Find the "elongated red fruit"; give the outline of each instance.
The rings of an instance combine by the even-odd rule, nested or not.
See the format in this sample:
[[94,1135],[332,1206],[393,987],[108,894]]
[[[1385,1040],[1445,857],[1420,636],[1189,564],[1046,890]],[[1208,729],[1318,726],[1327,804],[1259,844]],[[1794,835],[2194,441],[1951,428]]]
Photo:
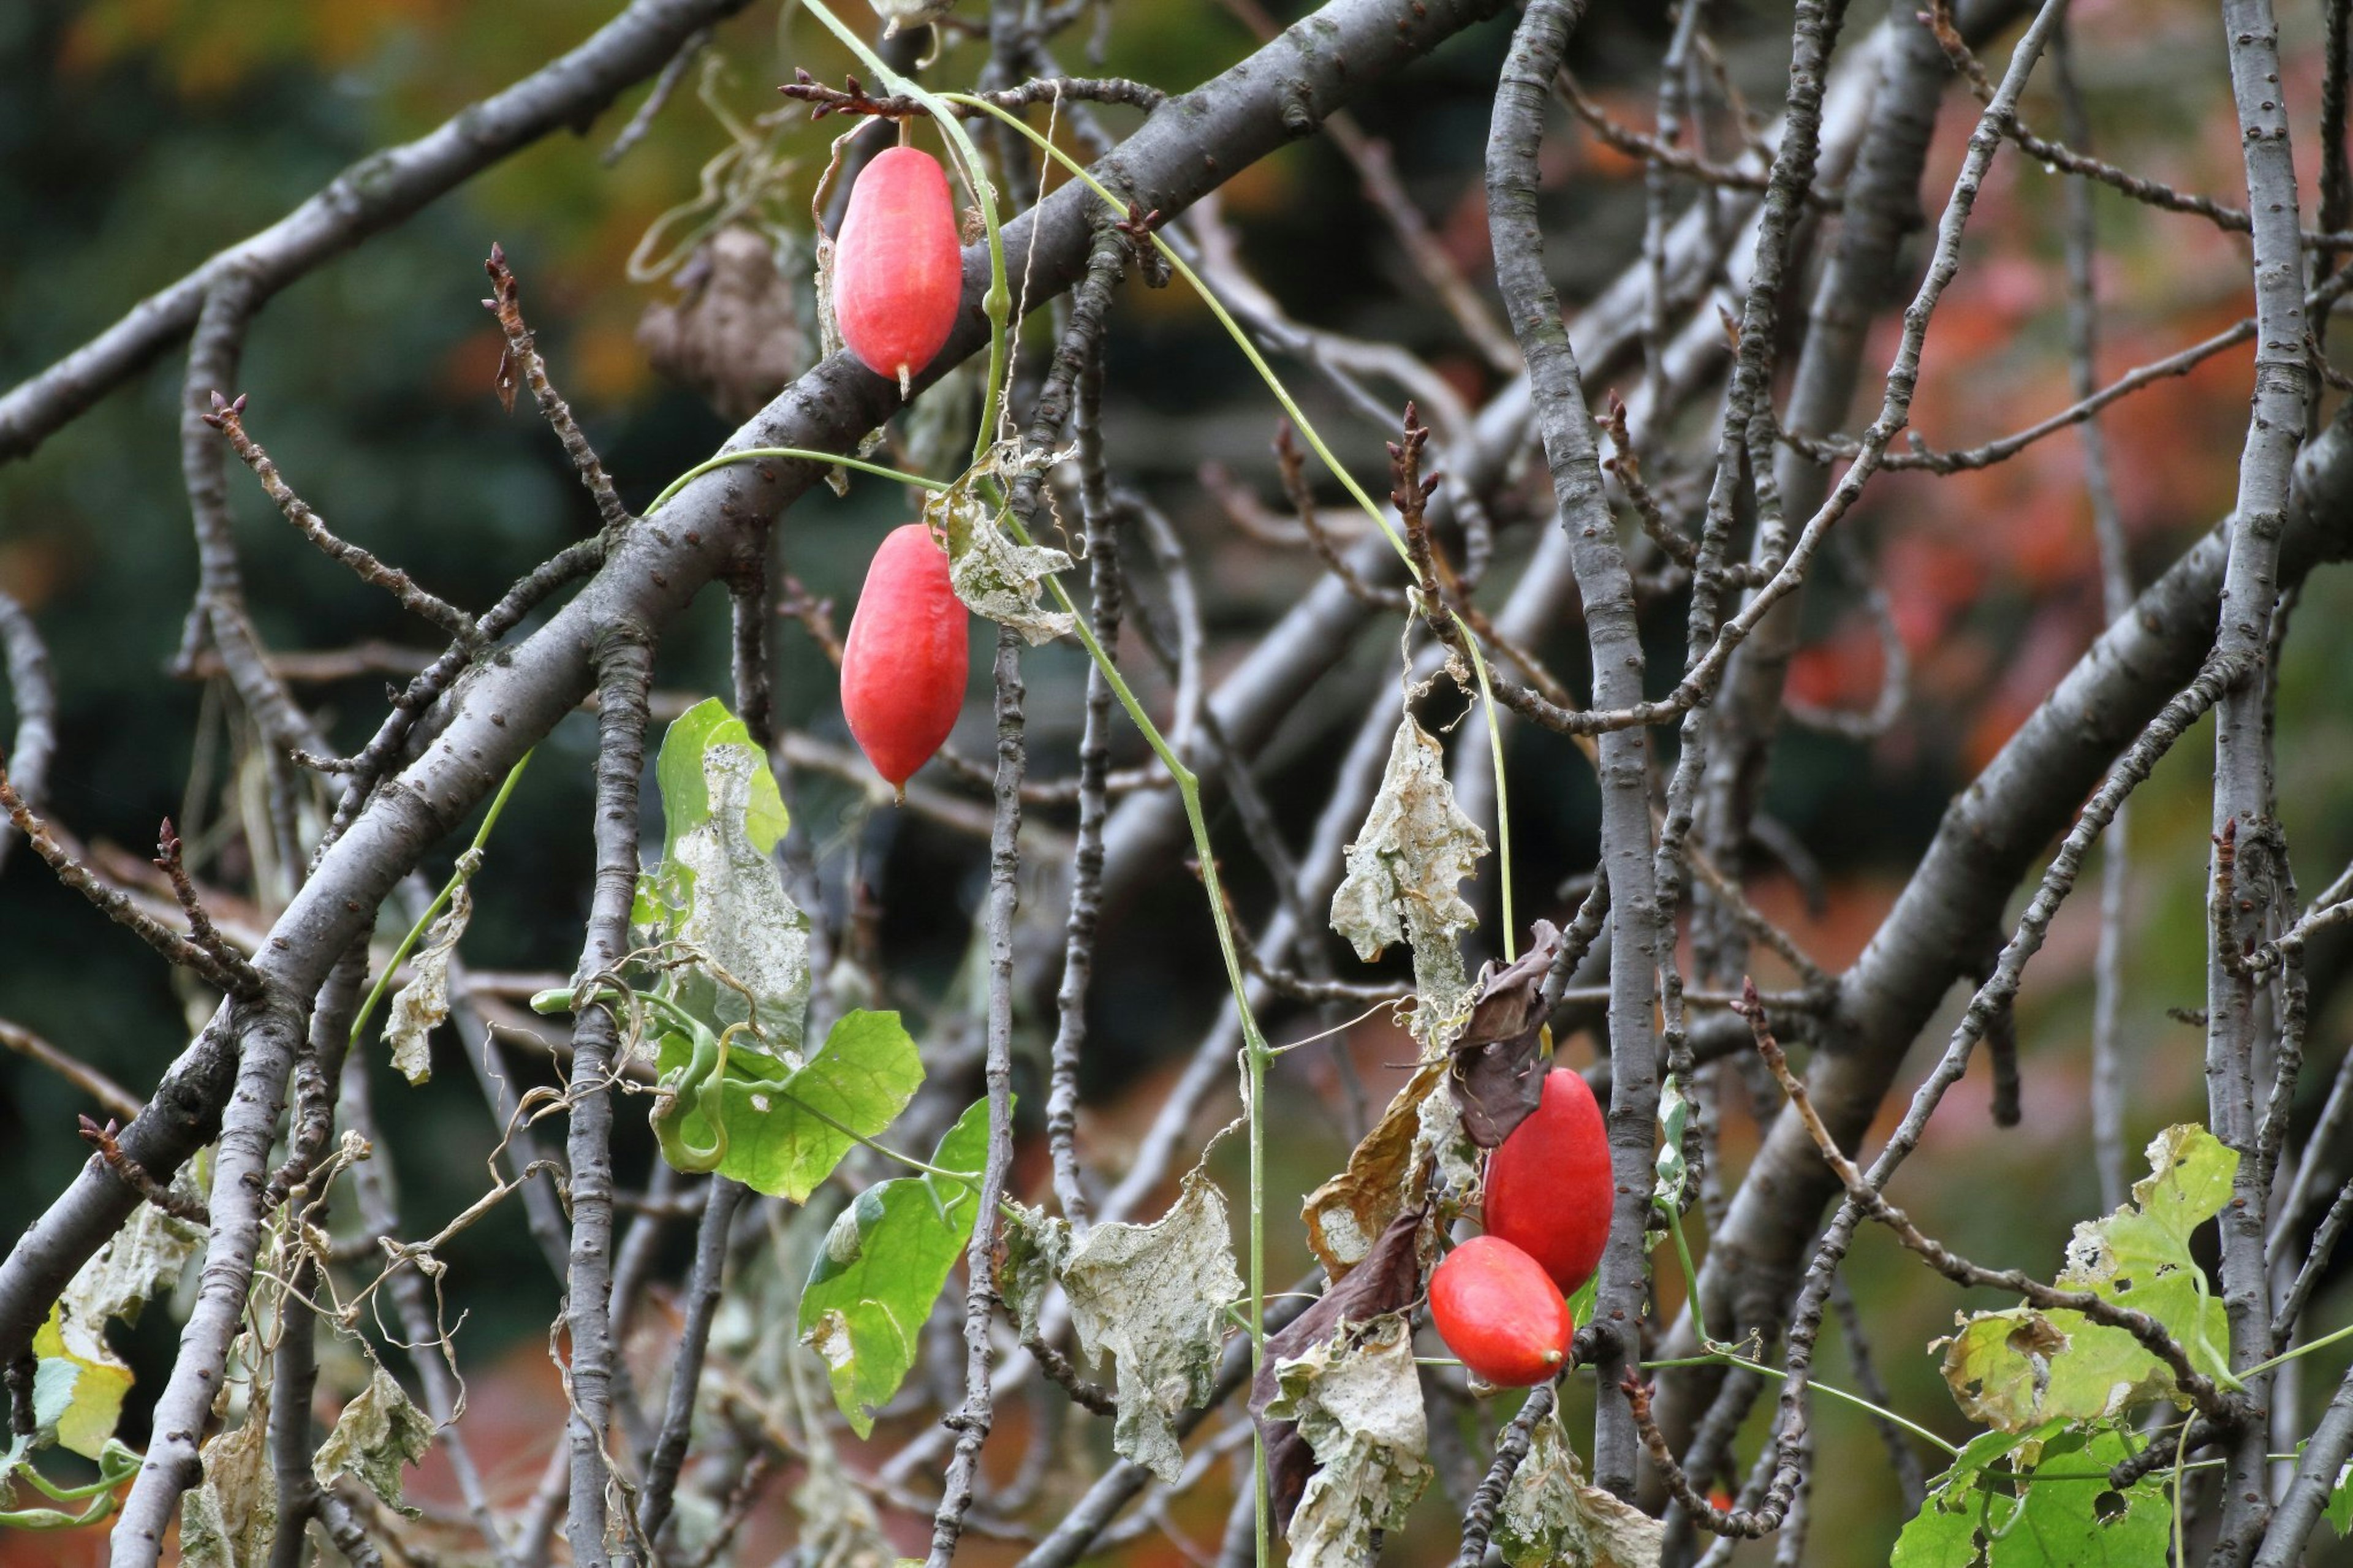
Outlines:
[[1450,1253],[1431,1274],[1429,1295],[1432,1322],[1443,1342],[1466,1366],[1488,1383],[1503,1386],[1527,1386],[1548,1380],[1566,1365],[1574,1328],[1565,1300],[1542,1266],[1519,1248],[1491,1235],[1472,1238]]
[[1546,1076],[1537,1110],[1520,1123],[1491,1156],[1486,1180],[1483,1216],[1486,1233],[1516,1246],[1539,1262],[1563,1294],[1573,1294],[1594,1273],[1609,1238],[1614,1192],[1609,1153],[1603,1117],[1589,1089],[1577,1072],[1556,1068]]
[[859,173],[835,247],[831,288],[836,317],[843,341],[870,369],[903,385],[933,361],[951,332],[961,303],[963,273],[956,216],[943,166],[927,153],[900,145],[880,153]]
[[903,525],[888,534],[874,554],[845,641],[840,682],[843,712],[855,740],[880,775],[898,788],[933,755],[953,729],[964,700],[968,667],[967,613],[951,587],[948,555],[923,523]]

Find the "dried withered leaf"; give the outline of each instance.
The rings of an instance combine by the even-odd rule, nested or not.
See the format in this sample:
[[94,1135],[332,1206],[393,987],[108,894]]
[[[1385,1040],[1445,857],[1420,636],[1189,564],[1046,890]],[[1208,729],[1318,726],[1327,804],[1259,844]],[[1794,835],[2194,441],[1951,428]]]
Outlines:
[[656,370],[696,392],[730,420],[742,421],[758,411],[806,367],[808,349],[791,281],[779,266],[770,237],[747,225],[730,225],[712,235],[678,273],[684,291],[676,301],[652,303],[642,312],[636,339]]
[[1548,1568],[1555,1563],[1577,1563],[1591,1568],[1658,1568],[1663,1547],[1663,1524],[1611,1494],[1585,1481],[1556,1407],[1531,1433],[1531,1446],[1504,1496],[1495,1522],[1494,1542],[1508,1568]]
[[1418,997],[1414,1031],[1426,1048],[1435,1049],[1450,1039],[1462,1019],[1470,992],[1459,946],[1460,934],[1476,924],[1476,914],[1457,890],[1489,847],[1484,834],[1455,804],[1440,744],[1409,713],[1399,723],[1379,789],[1361,827],[1345,852],[1346,875],[1334,895],[1329,913],[1333,929],[1349,941],[1361,959],[1370,963],[1400,940],[1411,945]]
[[1254,1379],[1248,1406],[1264,1444],[1275,1522],[1286,1531],[1315,1462],[1312,1448],[1293,1422],[1269,1417],[1268,1408],[1280,1393],[1275,1372],[1280,1363],[1331,1339],[1344,1322],[1363,1324],[1388,1313],[1401,1311],[1419,1299],[1434,1243],[1427,1207],[1419,1205],[1397,1215],[1363,1261],[1285,1328],[1267,1339],[1261,1370]]
[[1406,1184],[1416,1164],[1413,1156],[1421,1103],[1435,1091],[1448,1067],[1442,1060],[1423,1064],[1394,1098],[1378,1122],[1354,1149],[1345,1169],[1311,1193],[1302,1207],[1309,1245],[1330,1277],[1337,1280],[1363,1260],[1407,1200]]
[[[449,1009],[448,968],[470,921],[473,907],[469,882],[460,879],[455,888],[448,910],[437,919],[411,961],[412,978],[392,998],[385,1031],[393,1064],[413,1086],[427,1082],[431,1077],[430,1033],[447,1020]],[[468,852],[477,865],[480,861],[480,850]]]
[[1275,1369],[1280,1393],[1269,1412],[1293,1420],[1318,1464],[1307,1481],[1285,1533],[1293,1568],[1351,1568],[1374,1557],[1381,1533],[1398,1530],[1431,1477],[1423,1394],[1414,1359],[1410,1318],[1399,1311],[1361,1326],[1351,1324]]
[[1544,1014],[1541,987],[1559,951],[1561,933],[1550,921],[1536,921],[1529,950],[1503,970],[1482,969],[1477,997],[1465,1027],[1451,1047],[1452,1072],[1448,1084],[1468,1135],[1481,1148],[1494,1149],[1538,1106],[1545,1074],[1538,1058]]
[[1058,1268],[1082,1352],[1097,1363],[1107,1352],[1116,1357],[1114,1449],[1173,1486],[1185,1468],[1174,1421],[1181,1412],[1205,1404],[1213,1391],[1229,1305],[1245,1289],[1234,1263],[1228,1206],[1215,1184],[1198,1167],[1186,1176],[1178,1201],[1161,1220],[1148,1226],[1117,1223],[1099,1224],[1068,1248]]

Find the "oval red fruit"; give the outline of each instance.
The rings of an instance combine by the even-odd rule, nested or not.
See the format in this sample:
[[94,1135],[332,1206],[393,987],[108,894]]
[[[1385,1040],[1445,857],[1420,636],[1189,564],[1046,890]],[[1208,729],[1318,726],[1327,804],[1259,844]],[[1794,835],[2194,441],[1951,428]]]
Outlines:
[[844,644],[840,685],[843,711],[852,734],[877,773],[898,788],[934,754],[952,730],[963,704],[968,668],[967,613],[951,587],[948,556],[924,523],[902,525],[886,536],[874,555]]
[[1483,1216],[1486,1233],[1514,1245],[1537,1260],[1563,1294],[1573,1294],[1595,1272],[1609,1235],[1614,1190],[1606,1127],[1599,1106],[1581,1076],[1565,1068],[1547,1073],[1536,1110],[1521,1122],[1491,1156],[1486,1178]]
[[1551,1379],[1566,1365],[1574,1330],[1564,1298],[1542,1267],[1525,1251],[1491,1235],[1472,1238],[1451,1251],[1431,1274],[1429,1294],[1432,1322],[1443,1342],[1466,1366],[1488,1383],[1503,1386],[1528,1386]]
[[859,174],[851,192],[834,254],[831,290],[837,321],[843,341],[869,368],[903,386],[936,356],[952,331],[961,304],[964,274],[956,216],[943,167],[929,153],[900,145],[878,153]]

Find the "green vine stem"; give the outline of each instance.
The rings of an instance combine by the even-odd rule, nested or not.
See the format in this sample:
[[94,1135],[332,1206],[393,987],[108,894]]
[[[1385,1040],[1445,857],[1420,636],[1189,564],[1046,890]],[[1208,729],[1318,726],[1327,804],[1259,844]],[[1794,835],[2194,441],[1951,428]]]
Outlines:
[[849,468],[933,490],[944,490],[951,487],[948,482],[911,474],[856,458],[797,447],[765,447],[724,451],[690,468],[666,486],[643,510],[647,517],[694,479],[719,468],[746,462],[774,459],[805,460]]
[[80,1528],[109,1518],[117,1505],[116,1490],[140,1470],[143,1457],[118,1440],[108,1439],[98,1459],[99,1479],[90,1483],[61,1487],[46,1479],[19,1448],[13,1450],[5,1462],[0,1462],[0,1491],[19,1479],[53,1502],[87,1502],[88,1506],[78,1513],[38,1507],[13,1510],[0,1510],[0,1528],[54,1530]]
[[534,752],[527,752],[510,770],[492,800],[467,851],[459,857],[458,868],[426,910],[405,935],[355,1016],[349,1037],[352,1047],[356,1049],[364,1039],[365,1028],[395,974],[405,963],[429,925],[446,910],[458,889],[470,880],[488,839]]
[[[1957,1458],[1961,1449],[1919,1424],[1862,1396],[1817,1379],[1809,1378],[1808,1386],[1872,1414],[1900,1427],[1951,1457]],[[1697,1356],[1641,1363],[1643,1371],[1709,1365],[1737,1366],[1774,1379],[1787,1381],[1788,1372],[1725,1351]]]

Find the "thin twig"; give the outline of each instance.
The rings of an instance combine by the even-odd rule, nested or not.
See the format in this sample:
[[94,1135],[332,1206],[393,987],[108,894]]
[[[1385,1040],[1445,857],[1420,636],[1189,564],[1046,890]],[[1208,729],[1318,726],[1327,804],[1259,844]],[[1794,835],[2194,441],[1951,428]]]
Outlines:
[[190,970],[216,990],[243,1001],[255,1001],[266,993],[266,984],[249,964],[232,952],[234,968],[200,943],[170,929],[138,909],[131,898],[106,883],[59,844],[45,821],[33,812],[15,788],[4,766],[0,768],[0,807],[38,856],[50,866],[61,882],[82,896],[111,919],[128,929],[169,963]]
[[[495,382],[503,406],[512,413],[518,371],[530,386],[542,416],[557,436],[580,480],[592,498],[607,533],[626,528],[631,520],[597,456],[578,426],[566,402],[554,386],[535,342],[535,335],[521,314],[518,282],[506,262],[502,247],[494,242],[484,268],[493,288],[493,297],[482,302],[497,318],[506,343]],[[693,46],[691,39],[678,56],[682,60]],[[650,108],[662,91],[659,84]]]
[[366,582],[391,594],[403,607],[438,626],[461,643],[473,644],[479,636],[473,617],[420,587],[405,573],[387,564],[369,552],[333,534],[313,510],[288,485],[264,449],[245,431],[242,416],[247,400],[241,394],[233,403],[215,390],[205,421],[225,436],[238,457],[253,472],[283,515],[318,548]]

